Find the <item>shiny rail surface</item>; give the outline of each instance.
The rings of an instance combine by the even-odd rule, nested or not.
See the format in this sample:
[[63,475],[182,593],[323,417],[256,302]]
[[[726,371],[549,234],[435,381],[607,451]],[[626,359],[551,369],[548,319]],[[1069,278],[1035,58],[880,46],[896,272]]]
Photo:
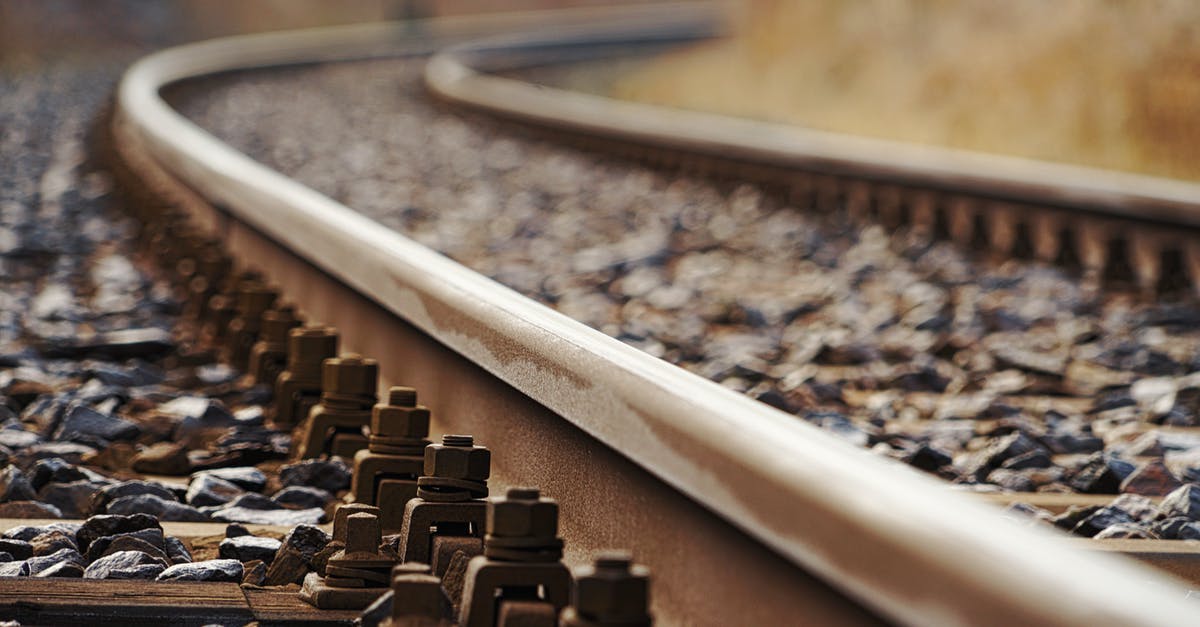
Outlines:
[[[901,465],[872,455],[781,412],[640,352],[506,288],[237,153],[168,108],[157,92],[171,82],[224,71],[390,54],[424,54],[482,33],[509,30],[575,33],[588,29],[648,32],[665,39],[691,37],[717,27],[712,7],[693,6],[590,12],[559,17],[525,16],[334,29],[239,38],[185,46],[151,55],[130,69],[120,87],[113,131],[122,155],[146,180],[224,239],[242,263],[264,270],[314,319],[340,327],[345,347],[378,358],[386,382],[417,386],[434,412],[434,431],[473,433],[495,451],[493,473],[498,485],[536,484],[562,504],[568,562],[581,563],[600,548],[626,547],[655,571],[654,610],[662,624],[876,623],[878,616],[905,624],[1183,624],[1197,609],[1182,597],[1178,583],[1128,561],[1071,550],[1054,534],[1011,526],[991,507],[949,492],[942,483]],[[453,56],[441,56],[429,66],[430,84],[444,96],[466,87],[473,74]],[[746,127],[750,144],[773,145],[761,127]],[[897,166],[881,161],[881,173]],[[711,141],[694,137],[683,144]]]

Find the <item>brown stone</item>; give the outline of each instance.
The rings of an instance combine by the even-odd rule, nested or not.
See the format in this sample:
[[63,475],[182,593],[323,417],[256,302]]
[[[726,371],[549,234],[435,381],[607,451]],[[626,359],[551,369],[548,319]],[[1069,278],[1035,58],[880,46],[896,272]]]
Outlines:
[[1154,460],[1144,464],[1128,476],[1121,484],[1120,489],[1121,493],[1129,493],[1150,496],[1163,496],[1180,487],[1182,483],[1174,477],[1164,463],[1160,460]]
[[181,444],[166,442],[160,442],[144,449],[133,457],[130,463],[133,471],[141,473],[176,476],[188,474],[191,470],[191,463],[188,457],[186,448]]

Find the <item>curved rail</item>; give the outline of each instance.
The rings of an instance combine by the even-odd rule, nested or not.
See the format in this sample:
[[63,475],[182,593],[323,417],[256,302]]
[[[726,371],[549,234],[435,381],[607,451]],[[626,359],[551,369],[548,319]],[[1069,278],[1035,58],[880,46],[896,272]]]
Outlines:
[[[536,303],[267,168],[215,139],[170,109],[157,94],[163,86],[181,79],[230,70],[366,56],[381,48],[419,52],[527,18],[502,18],[492,21],[437,21],[419,26],[376,26],[248,37],[185,46],[149,56],[130,69],[119,88],[115,134],[236,221],[240,221],[551,410],[561,418],[757,539],[783,558],[813,572],[890,618],[909,624],[1183,624],[1196,612],[1161,575],[1124,561],[1068,550],[1054,534],[1010,526],[990,508],[951,493],[941,482],[857,448],[797,419],[652,357]],[[616,14],[588,13],[571,18],[576,26],[619,31],[649,21],[681,36],[713,17],[703,9],[671,7]],[[431,83],[445,94],[464,90],[472,72],[451,57],[439,57],[430,67]],[[577,472],[578,498],[608,499],[619,486],[590,486],[591,475]],[[757,126],[744,129],[768,147],[774,142]]]
[[489,111],[572,131],[746,162],[794,168],[810,172],[916,186],[1042,206],[1060,206],[1140,220],[1200,226],[1200,184],[1170,179],[978,152],[864,137],[620,100],[537,85],[491,73],[546,60],[545,49],[570,44],[572,36],[584,44],[609,45],[629,39],[629,33],[594,26],[575,33],[523,33],[464,43],[437,53],[427,66],[426,83],[432,91],[443,98]]

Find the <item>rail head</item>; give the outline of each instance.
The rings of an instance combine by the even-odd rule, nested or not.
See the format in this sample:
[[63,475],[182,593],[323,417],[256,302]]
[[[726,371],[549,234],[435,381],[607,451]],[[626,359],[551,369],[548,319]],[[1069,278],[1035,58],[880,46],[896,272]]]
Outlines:
[[[1009,156],[845,134],[615,99],[594,94],[575,92],[496,74],[547,62],[546,49],[570,47],[565,33],[526,32],[503,34],[446,48],[433,56],[425,72],[426,85],[434,94],[448,101],[547,126],[638,143],[754,163],[795,168],[811,172],[924,187],[1040,206],[1058,206],[1130,219],[1200,227],[1200,183]],[[576,48],[592,47],[596,49],[635,38],[665,40],[664,34],[595,25],[576,34]],[[691,34],[696,40],[722,32],[697,28]]]
[[[1182,624],[1195,614],[1194,606],[1177,596],[1169,579],[1124,561],[1067,550],[1053,534],[1011,526],[991,508],[954,495],[941,482],[857,448],[795,418],[652,357],[554,311],[484,277],[237,152],[176,113],[158,96],[160,88],[180,79],[238,69],[361,57],[381,47],[422,52],[498,27],[546,28],[546,17],[446,21],[269,35],[200,44],[159,52],[132,66],[119,87],[116,122],[118,138],[134,143],[170,173],[215,204],[518,389],[798,565],[816,573],[893,619],[910,624],[973,624],[1025,622],[1041,624]],[[709,6],[640,10],[637,18],[686,29],[715,16]],[[582,28],[629,23],[628,14],[589,13],[558,19]]]

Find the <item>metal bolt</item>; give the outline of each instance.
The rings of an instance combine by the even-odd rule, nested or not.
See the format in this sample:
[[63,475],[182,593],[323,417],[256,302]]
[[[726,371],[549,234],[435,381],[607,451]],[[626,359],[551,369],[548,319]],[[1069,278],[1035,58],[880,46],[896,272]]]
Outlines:
[[280,345],[285,351],[288,343],[288,335],[291,329],[299,326],[301,322],[295,311],[294,307],[290,305],[282,305],[264,312],[261,317],[261,330],[260,339],[273,345]]
[[490,474],[490,451],[485,447],[475,445],[472,435],[444,435],[442,444],[430,444],[425,447],[423,475],[418,478],[418,497],[431,502],[456,502],[485,497],[489,494],[486,482]]
[[562,555],[563,541],[557,537],[558,505],[553,499],[542,497],[537,488],[509,488],[505,497],[489,500],[486,519],[485,556],[501,561],[532,562],[550,562],[559,560]]
[[345,526],[346,533],[345,542],[345,559],[375,559],[379,554],[379,546],[382,540],[382,533],[379,518],[375,514],[360,512],[347,516]]
[[320,381],[323,361],[337,354],[338,334],[332,328],[320,326],[310,326],[290,330],[287,371],[291,372],[293,380]]
[[389,389],[388,404],[393,406],[410,408],[417,406],[417,392],[414,388],[401,386],[394,386]]
[[398,565],[393,568],[392,575],[393,604],[392,619],[397,622],[404,619],[421,618],[440,620],[445,616],[449,606],[449,602],[442,588],[440,579],[430,573],[429,565],[416,563]]
[[487,534],[498,537],[553,538],[557,535],[558,510],[557,503],[552,499],[541,497],[538,489],[517,487],[509,489],[504,497],[490,501],[487,522]]
[[378,366],[375,360],[362,357],[356,354],[348,354],[341,357],[333,357],[325,359],[322,365],[322,402],[343,400],[348,401],[367,399],[373,404],[376,397],[378,374]]
[[641,627],[651,625],[651,618],[648,611],[649,601],[649,570],[643,566],[633,564],[631,556],[625,552],[610,552],[598,555],[592,567],[584,567],[577,570],[574,596],[573,609],[581,618],[600,624],[616,624]]
[[473,437],[469,435],[445,435],[441,444],[430,444],[425,450],[424,475],[428,476],[475,481],[485,481],[490,475],[490,452],[486,447],[474,445]]
[[[392,387],[389,391],[387,403],[376,404],[373,409],[370,427],[371,435],[381,443],[386,439],[388,444],[397,445],[403,443],[416,445],[423,448],[426,443],[424,439],[428,436],[430,416],[429,409],[416,404],[417,396],[415,389],[404,387]],[[420,448],[414,453],[421,453]]]
[[350,503],[338,506],[334,513],[333,534],[333,540],[341,543],[345,546],[347,539],[347,519],[352,515],[364,513],[379,516],[380,512],[380,508],[372,505],[361,503]]

